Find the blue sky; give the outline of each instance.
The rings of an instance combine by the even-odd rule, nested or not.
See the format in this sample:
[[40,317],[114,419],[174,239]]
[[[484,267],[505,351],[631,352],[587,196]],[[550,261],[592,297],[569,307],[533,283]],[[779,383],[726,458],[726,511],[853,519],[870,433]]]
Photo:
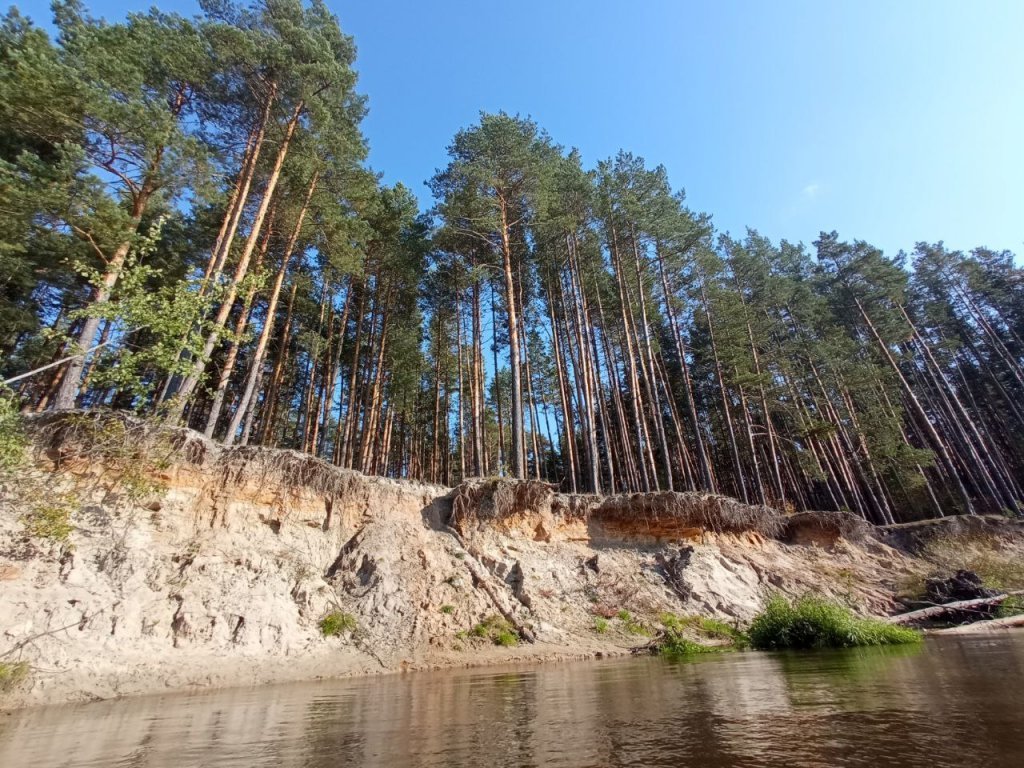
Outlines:
[[[404,181],[427,205],[430,195],[422,183],[445,162],[445,148],[456,130],[473,122],[480,110],[529,114],[562,145],[579,147],[588,166],[624,148],[667,167],[673,186],[685,188],[691,208],[711,212],[719,229],[739,234],[750,225],[773,239],[812,241],[820,230],[837,229],[843,237],[869,240],[891,253],[925,239],[964,249],[980,244],[1024,253],[1024,1],[902,0],[892,1],[721,0],[717,2],[538,0],[511,2],[398,0],[328,1],[358,45],[361,90],[370,97],[370,114],[363,126],[371,144],[371,163],[389,182]],[[92,13],[112,19],[153,2],[85,0]],[[17,6],[38,22],[49,22],[48,3],[31,0]],[[199,5],[191,0],[167,0],[158,7],[192,14]]]

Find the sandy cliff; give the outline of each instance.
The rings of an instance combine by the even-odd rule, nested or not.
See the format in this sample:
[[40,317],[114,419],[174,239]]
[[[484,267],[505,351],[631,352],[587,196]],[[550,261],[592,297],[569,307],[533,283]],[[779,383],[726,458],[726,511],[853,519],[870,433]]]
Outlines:
[[[795,596],[811,590],[838,597],[868,613],[891,613],[900,584],[925,572],[924,562],[881,541],[868,527],[844,515],[781,516],[774,511],[698,494],[657,494],[606,498],[560,495],[540,482],[474,481],[454,489],[361,476],[292,452],[247,448],[225,450],[187,431],[162,434],[121,419],[119,427],[78,416],[79,421],[42,420],[35,425],[31,467],[4,486],[0,505],[0,651],[5,662],[28,661],[32,673],[0,699],[2,707],[90,699],[182,688],[243,684],[532,658],[553,658],[624,652],[648,640],[640,633],[664,611],[747,620],[773,591]],[[29,534],[25,510],[41,503],[66,507],[72,529],[64,540]],[[524,639],[507,649],[471,633],[474,626],[499,616]],[[325,638],[317,623],[330,612],[354,616],[356,629]]]

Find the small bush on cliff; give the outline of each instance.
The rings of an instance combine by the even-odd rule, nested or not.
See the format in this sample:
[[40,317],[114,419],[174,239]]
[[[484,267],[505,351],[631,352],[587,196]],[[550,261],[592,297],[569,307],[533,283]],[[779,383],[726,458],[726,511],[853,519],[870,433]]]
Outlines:
[[508,647],[516,646],[519,641],[519,636],[510,630],[505,630],[498,632],[494,638],[494,643],[497,645]]
[[808,596],[791,603],[780,595],[771,599],[765,608],[752,622],[749,632],[750,641],[753,647],[760,650],[838,648],[919,642],[922,636],[917,631],[873,619],[864,619],[856,616],[846,607],[819,597]]
[[6,388],[0,385],[0,478],[18,468],[24,461],[27,440],[23,430],[22,421],[14,398]]
[[0,693],[5,693],[10,691],[27,678],[30,670],[28,662],[0,662]]
[[473,627],[470,633],[476,637],[489,640],[495,644],[508,647],[518,645],[519,637],[510,623],[498,615],[491,615]]
[[46,501],[32,503],[31,507],[20,519],[27,533],[32,537],[60,543],[67,542],[74,528],[71,522],[72,511],[78,504],[77,498],[69,494],[57,494]]
[[355,631],[357,627],[357,622],[354,616],[350,614],[341,612],[331,612],[326,615],[320,620],[318,625],[323,636],[328,637],[332,637],[341,635],[347,632]]

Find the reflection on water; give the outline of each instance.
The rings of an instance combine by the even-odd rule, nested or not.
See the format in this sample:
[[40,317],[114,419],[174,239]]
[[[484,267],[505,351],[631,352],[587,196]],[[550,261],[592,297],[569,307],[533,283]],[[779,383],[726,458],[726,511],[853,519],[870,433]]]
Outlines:
[[25,711],[0,717],[0,766],[7,768],[54,766],[258,766],[320,768],[343,766],[504,766],[769,766],[1024,766],[1024,634],[989,639],[931,640],[923,646],[805,654],[733,654],[674,664],[652,658],[517,668],[513,671],[468,670],[157,697]]

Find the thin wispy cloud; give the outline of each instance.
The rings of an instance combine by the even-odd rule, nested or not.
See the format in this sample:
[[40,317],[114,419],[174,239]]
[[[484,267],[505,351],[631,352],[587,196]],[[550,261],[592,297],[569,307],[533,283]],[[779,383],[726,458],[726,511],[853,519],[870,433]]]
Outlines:
[[810,200],[816,199],[819,195],[821,190],[820,185],[816,182],[812,182],[803,187],[802,193],[803,197]]

